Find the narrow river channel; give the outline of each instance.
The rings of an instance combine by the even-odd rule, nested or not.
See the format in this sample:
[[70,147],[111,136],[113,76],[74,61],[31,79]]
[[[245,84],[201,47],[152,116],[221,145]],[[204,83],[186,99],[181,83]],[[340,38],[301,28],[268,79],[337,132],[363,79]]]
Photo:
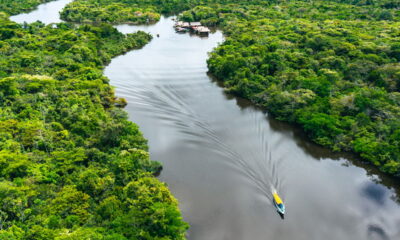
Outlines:
[[[246,101],[224,94],[223,89],[207,75],[206,61],[211,50],[224,40],[220,30],[205,38],[174,32],[172,19],[164,17],[156,24],[148,26],[116,26],[120,31],[126,33],[142,30],[153,34],[154,39],[142,49],[133,51],[115,58],[105,70],[105,74],[116,89],[116,94],[127,99],[129,104],[126,108],[131,120],[137,123],[149,142],[151,159],[162,162],[164,167],[159,179],[166,182],[178,200],[184,217],[191,227],[188,232],[188,240],[290,240],[351,240],[400,240],[400,206],[399,201],[400,185],[398,180],[380,174],[374,169],[346,155],[333,153],[309,142],[299,129],[272,119],[264,112],[252,106]],[[280,218],[271,202],[271,193],[274,188],[278,191],[286,204],[287,212],[284,221]],[[54,14],[49,7],[46,13],[41,12],[41,17]],[[32,22],[32,16],[25,19]]]

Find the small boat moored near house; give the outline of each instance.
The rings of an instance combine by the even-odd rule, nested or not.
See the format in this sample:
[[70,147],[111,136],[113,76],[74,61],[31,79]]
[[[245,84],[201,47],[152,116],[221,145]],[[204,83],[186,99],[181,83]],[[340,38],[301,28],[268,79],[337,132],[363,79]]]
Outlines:
[[277,209],[278,213],[281,214],[282,218],[285,213],[285,207],[282,200],[279,196],[276,191],[273,194],[273,200],[274,204]]
[[177,27],[176,26],[175,31],[179,33],[184,33],[189,31],[187,28]]

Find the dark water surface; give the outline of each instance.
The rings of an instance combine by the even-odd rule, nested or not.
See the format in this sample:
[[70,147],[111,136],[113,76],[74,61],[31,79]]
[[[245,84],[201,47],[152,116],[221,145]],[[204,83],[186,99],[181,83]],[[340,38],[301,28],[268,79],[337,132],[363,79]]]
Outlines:
[[[349,156],[332,153],[309,142],[299,129],[271,119],[268,115],[253,107],[246,101],[224,94],[222,89],[207,76],[206,55],[223,40],[222,33],[218,31],[207,38],[174,33],[172,18],[162,18],[160,22],[151,26],[118,26],[119,30],[126,33],[141,30],[160,35],[143,48],[115,58],[104,71],[116,88],[116,94],[128,100],[127,110],[131,120],[137,123],[148,140],[152,159],[163,163],[164,168],[159,179],[167,182],[172,192],[178,199],[185,219],[191,226],[188,235],[188,240],[251,240],[255,239],[282,240],[351,240],[400,239],[400,207],[398,197],[400,186],[398,180],[383,176],[372,168],[351,160]],[[284,221],[279,217],[271,202],[271,191],[278,190],[286,205],[287,213]],[[51,8],[40,14],[52,16]]]

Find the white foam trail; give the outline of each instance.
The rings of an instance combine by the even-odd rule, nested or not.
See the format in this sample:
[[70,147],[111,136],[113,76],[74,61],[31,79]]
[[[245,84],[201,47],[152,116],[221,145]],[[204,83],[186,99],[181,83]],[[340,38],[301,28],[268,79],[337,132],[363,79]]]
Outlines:
[[190,140],[192,143],[196,141],[205,145],[211,150],[229,160],[227,163],[236,165],[237,169],[247,176],[254,184],[257,189],[272,202],[272,194],[281,188],[281,183],[277,164],[283,160],[274,161],[265,136],[264,121],[261,121],[259,117],[254,116],[255,123],[255,127],[254,131],[258,134],[259,142],[249,150],[243,149],[234,149],[229,143],[229,139],[235,139],[234,131],[229,130],[223,131],[229,135],[223,137],[214,129],[210,123],[196,113],[185,101],[183,94],[175,86],[159,84],[142,87],[138,89],[131,89],[134,93],[134,104],[141,110],[158,118],[172,123],[180,132],[195,138]]

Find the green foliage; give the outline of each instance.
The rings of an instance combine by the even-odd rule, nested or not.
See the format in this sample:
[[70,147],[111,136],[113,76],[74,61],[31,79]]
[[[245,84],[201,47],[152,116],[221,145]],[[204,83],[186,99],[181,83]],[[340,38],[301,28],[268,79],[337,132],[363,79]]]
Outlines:
[[[97,22],[120,23],[140,24],[147,23],[151,23],[156,21],[160,18],[160,14],[177,14],[185,10],[201,5],[202,12],[198,11],[198,16],[193,18],[190,14],[186,20],[190,21],[198,18],[211,17],[206,14],[212,14],[212,9],[207,9],[205,5],[217,3],[221,4],[240,3],[243,1],[241,0],[162,0],[80,0],[76,0],[66,6],[61,13],[61,18],[68,21],[77,22]],[[253,0],[252,4],[269,4],[277,1],[273,0]],[[208,18],[209,23],[212,19]]]
[[146,7],[139,5],[133,1],[123,1],[101,0],[102,1],[94,0],[86,0],[82,1],[78,0],[71,3],[66,6],[61,13],[61,18],[68,21],[77,22],[98,22],[121,23],[129,23],[133,24],[146,23],[150,23],[159,20],[160,16],[153,7]]
[[35,8],[39,5],[43,3],[52,1],[54,0],[0,0],[0,12],[5,12],[11,15],[12,15],[31,10]]
[[151,40],[151,36],[145,32],[123,35],[110,25],[104,24],[75,26],[67,23],[46,26],[40,23],[19,25],[4,18],[0,22],[0,199],[0,239],[57,239],[61,240],[102,239],[185,239],[185,232],[188,227],[181,217],[177,203],[166,186],[152,176],[160,169],[160,164],[149,160],[147,143],[136,125],[127,119],[127,114],[120,108],[124,101],[116,98],[107,78],[102,75],[103,66],[115,56],[132,49],[141,47]]

